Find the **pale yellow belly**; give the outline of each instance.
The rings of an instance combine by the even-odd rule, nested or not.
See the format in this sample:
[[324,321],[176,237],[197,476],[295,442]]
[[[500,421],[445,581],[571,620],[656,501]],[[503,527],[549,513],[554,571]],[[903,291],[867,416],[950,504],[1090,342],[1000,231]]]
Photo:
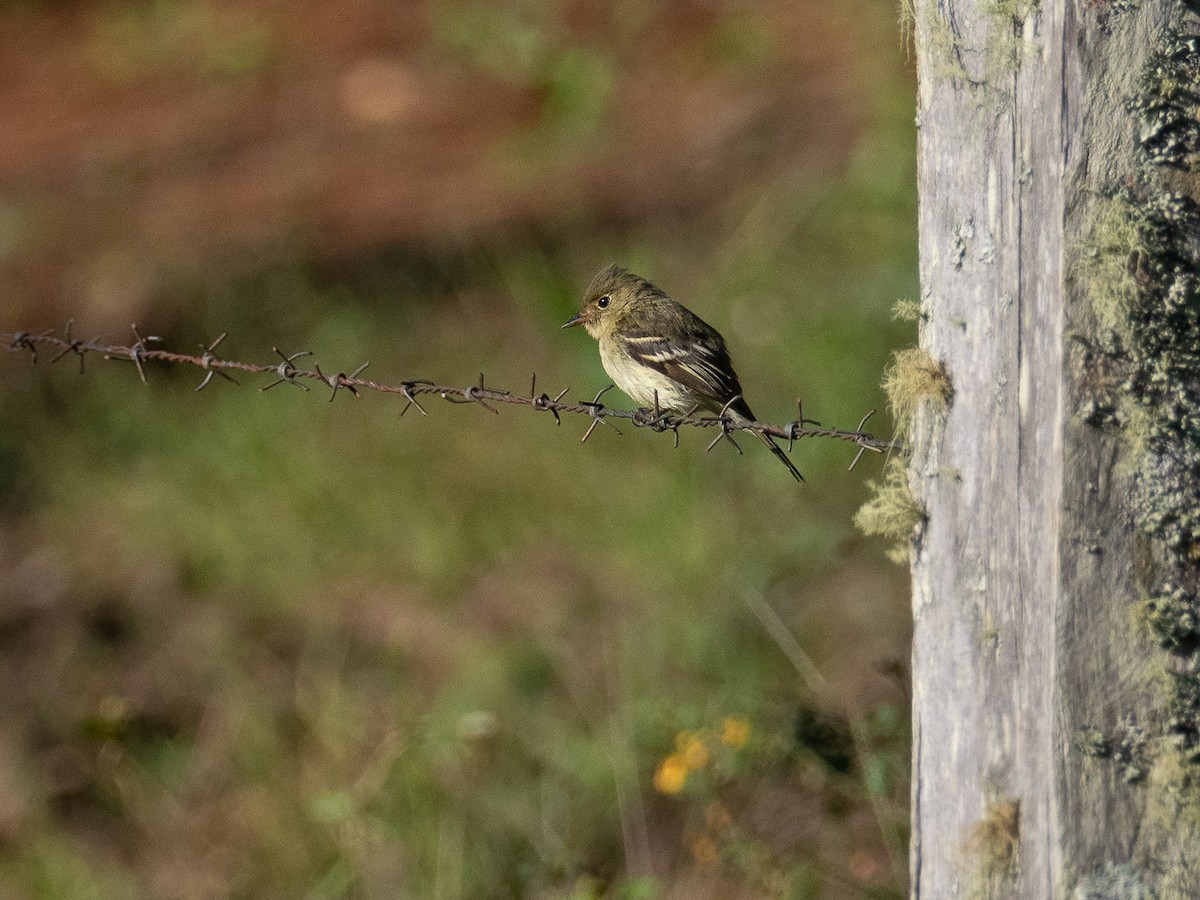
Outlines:
[[620,390],[629,396],[637,406],[653,408],[656,394],[659,409],[682,412],[687,411],[699,404],[700,398],[693,392],[659,372],[632,359],[614,342],[601,340],[600,346],[601,361],[606,372]]

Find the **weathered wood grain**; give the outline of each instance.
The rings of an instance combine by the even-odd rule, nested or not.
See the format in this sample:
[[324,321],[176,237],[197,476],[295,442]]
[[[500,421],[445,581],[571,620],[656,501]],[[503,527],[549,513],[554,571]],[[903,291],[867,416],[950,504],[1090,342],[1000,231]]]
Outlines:
[[[1131,509],[1126,443],[1120,434],[1085,422],[1080,409],[1096,393],[1097,365],[1088,349],[1098,327],[1085,279],[1078,277],[1095,208],[1123,184],[1145,177],[1132,104],[1147,57],[1168,25],[1188,15],[1180,4],[917,0],[918,105],[922,346],[947,368],[954,398],[945,416],[917,415],[910,482],[929,517],[914,542],[914,743],[912,885],[913,897],[1103,898],[1189,896],[1184,886],[1200,856],[1194,833],[1158,808],[1164,794],[1153,777],[1080,752],[1090,730],[1133,728],[1161,713],[1162,695],[1147,678],[1147,657],[1157,649],[1132,627],[1130,610],[1139,593],[1138,556],[1145,551]],[[1010,858],[996,822],[1013,825],[1018,852]]]

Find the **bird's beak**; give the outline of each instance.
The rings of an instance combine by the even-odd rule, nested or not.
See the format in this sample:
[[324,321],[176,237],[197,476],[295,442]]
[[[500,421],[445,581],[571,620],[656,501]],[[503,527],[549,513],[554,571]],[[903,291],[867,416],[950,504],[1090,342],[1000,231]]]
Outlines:
[[585,323],[586,319],[583,313],[581,312],[573,316],[560,327],[565,328],[573,327]]

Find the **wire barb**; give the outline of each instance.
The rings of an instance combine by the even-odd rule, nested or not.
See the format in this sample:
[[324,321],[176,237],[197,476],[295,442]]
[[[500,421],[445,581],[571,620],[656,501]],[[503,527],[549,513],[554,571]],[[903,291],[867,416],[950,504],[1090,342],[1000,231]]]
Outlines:
[[[126,357],[134,363],[140,379],[143,384],[148,384],[142,362],[142,357],[146,348],[146,344],[150,342],[162,342],[163,338],[153,335],[143,338],[138,329],[136,323],[132,323],[130,327],[135,339],[134,343],[126,350]],[[119,354],[104,352],[104,359],[118,359],[122,358]]]
[[264,392],[282,383],[292,384],[307,392],[309,388],[296,378],[300,373],[293,363],[296,358],[313,355],[311,351],[299,351],[290,355],[286,355],[277,347],[272,347],[273,351],[281,358],[281,362],[274,368],[279,378],[269,384],[259,388],[259,392]]
[[[648,424],[654,431],[659,432],[670,430],[673,434],[673,449],[679,449],[679,420],[673,418],[666,412],[661,409],[658,392],[656,388],[653,393],[654,404],[653,409],[653,420]],[[693,407],[687,415],[692,415],[698,407]]]
[[868,449],[874,452],[883,452],[883,447],[875,446],[871,443],[875,440],[872,435],[863,431],[863,428],[868,420],[875,414],[876,410],[872,408],[867,414],[863,416],[855,430],[860,436],[858,443],[859,449],[853,460],[847,470],[852,472],[863,455]]
[[200,358],[199,365],[207,371],[199,385],[193,391],[200,392],[210,383],[215,374],[236,385],[241,385],[235,378],[224,371],[219,367],[226,362],[215,353],[217,348],[226,337],[228,332],[223,332],[206,347],[202,343],[201,348],[205,351]]
[[593,420],[581,439],[581,443],[585,443],[598,425],[602,424],[621,434],[620,430],[613,424],[605,420],[603,414],[606,408],[603,404],[599,402],[601,397],[616,386],[611,384],[598,391],[592,402],[581,401],[579,405],[589,410]]
[[36,365],[38,357],[37,346],[40,341],[50,337],[55,329],[49,329],[38,335],[32,335],[27,332],[19,331],[12,335],[9,344],[9,349],[15,351],[26,349],[31,352],[31,365]]
[[731,433],[734,423],[727,414],[730,408],[741,399],[741,394],[736,394],[728,400],[714,419],[721,429],[719,435],[706,447],[706,453],[711,451],[722,439],[727,439],[737,451],[739,455],[744,455],[740,447],[733,438]]
[[[476,402],[481,406],[494,414],[499,415],[499,411],[484,400],[482,395],[487,391],[484,382],[484,374],[480,373],[478,385],[469,387],[464,390],[464,396],[467,401]],[[508,391],[503,391],[499,393],[507,395]]]
[[570,389],[565,387],[555,398],[551,399],[547,393],[536,394],[536,373],[532,373],[530,392],[531,404],[535,410],[548,411],[553,415],[557,426],[561,426],[561,418],[557,405]]
[[805,418],[803,412],[803,402],[801,398],[797,398],[796,404],[798,413],[798,419],[785,424],[786,436],[788,440],[787,452],[791,454],[798,430],[802,430],[805,424],[811,424],[820,427],[821,423],[817,420]]
[[369,362],[364,362],[349,375],[342,373],[326,377],[321,370],[319,364],[314,365],[314,371],[318,377],[331,387],[329,402],[333,403],[339,389],[344,388],[357,398],[362,398],[357,389],[358,383],[358,376],[369,366]]
[[674,432],[675,438],[674,447],[678,448],[678,426],[676,422],[668,413],[661,409],[658,392],[654,389],[653,396],[653,405],[649,407],[642,407],[635,411],[633,419],[635,425],[639,427],[647,427],[656,432],[661,432],[670,430]]
[[434,387],[433,382],[426,380],[413,381],[403,382],[400,387],[400,392],[405,398],[407,402],[405,406],[401,411],[400,416],[403,417],[410,407],[415,407],[422,415],[427,417],[428,413],[415,397],[414,392],[421,386],[427,386]]
[[65,335],[63,350],[50,361],[51,366],[69,354],[74,353],[79,357],[80,365],[80,375],[85,374],[85,355],[87,351],[100,349],[97,343],[98,337],[86,342],[71,338],[71,333],[74,322],[73,317],[66,322],[64,331]]

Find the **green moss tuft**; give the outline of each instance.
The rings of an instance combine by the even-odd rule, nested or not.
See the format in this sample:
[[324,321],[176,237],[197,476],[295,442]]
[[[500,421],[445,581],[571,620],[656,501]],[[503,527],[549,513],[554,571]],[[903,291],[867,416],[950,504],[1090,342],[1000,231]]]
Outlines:
[[1111,758],[1117,766],[1121,776],[1126,783],[1135,784],[1143,782],[1151,771],[1154,748],[1151,745],[1151,735],[1147,727],[1139,724],[1133,716],[1126,716],[1119,724],[1110,740],[1112,749]]
[[907,55],[911,58],[915,47],[915,39],[916,17],[915,0],[900,0],[899,9],[899,26],[902,42]]
[[992,27],[988,36],[987,59],[987,77],[990,82],[1003,74],[1013,72],[1020,68],[1026,48],[1023,33],[1026,21],[1038,11],[1039,3],[1035,0],[992,0],[983,8],[992,21]]
[[902,434],[906,432],[917,409],[922,403],[928,403],[935,412],[942,412],[950,402],[953,395],[952,385],[944,367],[932,359],[925,350],[914,347],[897,351],[891,364],[884,373],[883,387],[888,398],[898,432]]
[[933,73],[936,77],[970,81],[962,61],[962,47],[959,38],[946,14],[937,2],[924,2],[918,11],[927,17],[926,28],[926,40],[930,51],[929,58],[937,65]]
[[1142,627],[1148,636],[1157,642],[1161,648],[1179,653],[1194,653],[1200,646],[1200,612],[1197,608],[1197,597],[1174,583],[1166,583],[1152,596],[1136,604],[1133,611],[1134,618]]
[[[886,552],[887,558],[899,564],[908,563],[910,545],[915,527],[926,519],[926,514],[909,489],[906,473],[907,455],[903,452],[887,461],[882,481],[868,483],[874,495],[855,514],[854,521],[859,530],[870,536],[881,536],[893,542]],[[924,349],[913,347],[898,351],[884,373],[883,386],[889,401],[898,434],[906,434],[918,408],[924,404],[936,412],[943,411],[952,398],[952,387],[944,367],[932,359]]]
[[1077,750],[1085,756],[1102,759],[1111,757],[1113,753],[1113,747],[1111,742],[1097,726],[1086,726],[1076,733],[1074,744]]
[[907,563],[909,556],[909,545],[917,525],[925,519],[925,512],[916,501],[908,487],[905,462],[901,458],[893,457],[886,463],[883,481],[868,483],[874,495],[857,512],[854,517],[855,524],[864,534],[883,537],[893,542],[886,554],[889,559],[899,564]]
[[904,298],[896,301],[892,308],[892,316],[894,320],[916,322],[922,318],[921,303],[916,300]]
[[988,800],[984,815],[974,823],[964,849],[974,869],[974,878],[966,896],[973,898],[984,898],[998,895],[999,882],[1015,873],[1018,860],[1020,819],[1020,801],[1012,798],[994,797]]
[[1132,330],[1131,316],[1138,299],[1138,283],[1135,274],[1144,255],[1148,218],[1144,210],[1135,205],[1126,194],[1121,193],[1101,202],[1091,216],[1087,226],[1076,272],[1091,303],[1099,328],[1101,341],[1106,347],[1115,348],[1126,346],[1131,342]]

